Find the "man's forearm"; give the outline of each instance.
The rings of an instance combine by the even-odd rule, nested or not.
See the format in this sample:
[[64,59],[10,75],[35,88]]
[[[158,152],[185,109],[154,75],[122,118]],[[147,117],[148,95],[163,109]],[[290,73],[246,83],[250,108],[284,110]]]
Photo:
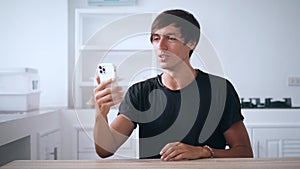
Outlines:
[[118,147],[116,143],[115,139],[108,123],[107,117],[99,113],[97,113],[95,118],[94,133],[94,139],[96,151],[99,156],[103,158],[113,155],[117,148]]
[[214,158],[251,158],[253,157],[253,153],[251,147],[243,146],[237,146],[229,149],[213,149],[214,153]]

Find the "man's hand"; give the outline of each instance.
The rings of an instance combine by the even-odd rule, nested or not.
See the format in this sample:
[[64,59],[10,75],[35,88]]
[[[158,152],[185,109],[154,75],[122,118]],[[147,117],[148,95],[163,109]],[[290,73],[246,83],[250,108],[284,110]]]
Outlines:
[[194,146],[186,144],[179,142],[175,142],[167,144],[160,152],[161,158],[161,160],[168,161],[188,160],[194,159],[205,158],[210,157],[210,152],[206,149],[200,146]]
[[110,109],[110,107],[115,105],[119,103],[123,100],[123,94],[122,89],[120,86],[110,87],[106,87],[113,84],[114,80],[115,79],[111,79],[103,82],[100,82],[100,79],[98,75],[96,79],[98,84],[98,85],[94,90],[94,98],[96,105],[97,112],[101,112],[102,115],[106,116]]

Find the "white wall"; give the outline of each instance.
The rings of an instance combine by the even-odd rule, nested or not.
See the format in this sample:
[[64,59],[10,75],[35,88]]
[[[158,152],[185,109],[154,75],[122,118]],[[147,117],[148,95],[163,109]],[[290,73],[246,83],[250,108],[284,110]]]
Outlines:
[[211,42],[218,54],[219,59],[222,65],[225,77],[229,78],[236,88],[240,96],[245,98],[254,97],[259,97],[263,99],[267,97],[272,97],[277,100],[287,97],[291,97],[294,106],[300,106],[300,87],[291,87],[287,85],[288,76],[296,76],[300,77],[300,70],[299,66],[300,60],[300,53],[299,49],[300,43],[300,22],[299,18],[300,14],[300,1],[296,0],[229,0],[188,0],[137,0],[137,6],[121,7],[117,6],[99,7],[87,7],[87,1],[76,1],[69,1],[69,4],[77,4],[77,7],[88,8],[98,8],[102,10],[111,12],[118,11],[137,13],[142,12],[160,12],[166,9],[179,8],[185,9],[193,13],[199,20],[202,26],[202,36],[206,36]]
[[1,57],[0,68],[30,67],[38,69],[40,77],[41,91],[41,107],[63,106],[67,106],[67,82],[68,84],[67,73],[68,65],[67,60],[68,30],[67,0],[1,0],[0,3],[0,38],[1,36],[0,45]]
[[[287,87],[287,77],[293,75],[300,76],[300,54],[299,50],[300,42],[300,9],[299,11],[300,1],[296,0],[229,0],[225,1],[219,0],[138,0],[138,5],[131,7],[97,7],[109,11],[140,12],[160,12],[165,9],[182,8],[191,11],[199,20],[202,26],[202,32],[214,45],[224,70],[225,76],[232,81],[241,97],[272,97],[276,98],[293,97],[293,104],[300,105],[300,87]],[[0,68],[15,67],[32,67],[38,69],[41,79],[41,107],[56,106],[66,106],[71,85],[68,86],[68,71],[71,75],[72,68],[68,70],[68,64],[72,65],[73,49],[73,31],[74,7],[87,7],[87,0],[0,0],[0,35],[1,39],[0,44],[1,57]],[[69,98],[69,105],[73,102]]]

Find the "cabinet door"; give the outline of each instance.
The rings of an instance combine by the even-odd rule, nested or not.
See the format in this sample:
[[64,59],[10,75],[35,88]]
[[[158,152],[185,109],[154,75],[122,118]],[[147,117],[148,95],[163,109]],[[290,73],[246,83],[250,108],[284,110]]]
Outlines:
[[45,152],[49,151],[47,149],[47,135],[42,135],[38,134],[38,159],[41,160],[45,160],[49,157],[47,157],[47,153]]
[[81,153],[91,153],[96,154],[95,149],[93,137],[93,130],[91,129],[87,129],[85,130],[79,130],[78,133],[78,152]]
[[60,141],[60,131],[57,131],[52,133],[47,136],[47,140],[48,152],[47,152],[49,155],[49,159],[52,160],[56,160],[60,159],[60,148],[61,150]]
[[[85,128],[84,130],[81,128],[77,128],[77,146],[78,144],[77,151],[77,158],[80,160],[99,159],[100,157],[96,154],[95,149],[93,137],[93,128],[91,127],[89,128]],[[116,159],[133,158],[137,158],[138,146],[137,140],[136,137],[136,131],[134,131],[130,137],[128,139],[118,150],[111,158]]]
[[40,160],[56,160],[60,159],[60,149],[61,145],[60,138],[60,130],[55,130],[47,132],[46,132],[42,134],[38,133],[38,140],[39,156],[38,156]]
[[261,158],[282,157],[300,157],[300,127],[276,127],[272,128],[257,128],[253,129],[253,137],[254,149],[255,157]]

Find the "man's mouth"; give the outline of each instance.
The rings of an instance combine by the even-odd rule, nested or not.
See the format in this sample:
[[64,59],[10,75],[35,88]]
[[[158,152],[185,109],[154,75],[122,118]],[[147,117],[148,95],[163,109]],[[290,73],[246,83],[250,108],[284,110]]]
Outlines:
[[159,55],[158,57],[162,59],[165,59],[169,56],[165,55]]
[[158,55],[158,56],[162,62],[166,61],[169,56],[169,55],[164,52],[163,52]]
[[161,61],[165,61],[166,60],[168,56],[166,55],[159,55],[159,59],[160,57]]

